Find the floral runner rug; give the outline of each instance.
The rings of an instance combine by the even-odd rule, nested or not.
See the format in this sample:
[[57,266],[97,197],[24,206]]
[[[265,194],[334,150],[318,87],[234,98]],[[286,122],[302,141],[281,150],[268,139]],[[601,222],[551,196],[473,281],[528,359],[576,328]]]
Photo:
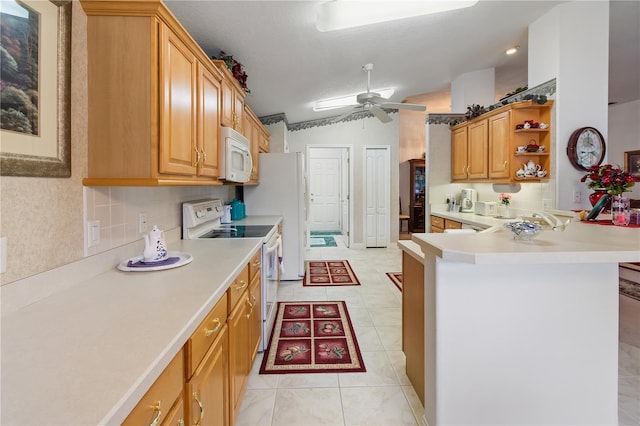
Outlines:
[[349,372],[365,372],[366,370],[346,306],[345,301],[334,301],[332,302],[279,302],[275,321],[268,347],[264,354],[259,374],[312,373]]
[[360,285],[360,283],[347,260],[334,260],[330,261],[305,261],[305,274],[303,282],[303,286],[337,286]]
[[392,272],[394,273],[387,272],[386,274],[396,287],[402,292],[402,273],[396,272]]

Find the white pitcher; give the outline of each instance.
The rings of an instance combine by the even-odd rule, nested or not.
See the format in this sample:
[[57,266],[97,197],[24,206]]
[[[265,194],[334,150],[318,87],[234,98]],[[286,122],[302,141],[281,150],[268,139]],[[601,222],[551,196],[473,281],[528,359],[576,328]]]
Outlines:
[[168,255],[165,242],[164,232],[160,230],[154,225],[152,229],[149,233],[144,235],[145,245],[143,256],[145,262],[157,262],[165,260]]

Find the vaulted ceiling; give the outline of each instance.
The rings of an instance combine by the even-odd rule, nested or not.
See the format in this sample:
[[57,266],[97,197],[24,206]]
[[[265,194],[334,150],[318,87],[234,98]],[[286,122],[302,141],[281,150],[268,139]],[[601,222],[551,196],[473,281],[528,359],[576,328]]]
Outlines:
[[[371,88],[395,87],[396,91],[390,101],[398,102],[413,96],[427,94],[429,112],[449,112],[449,88],[452,80],[464,73],[494,67],[496,72],[496,94],[498,98],[527,83],[527,26],[557,5],[561,1],[500,1],[482,0],[470,8],[334,32],[318,32],[315,26],[315,12],[318,1],[198,1],[164,0],[168,6],[207,54],[216,55],[222,50],[242,63],[248,75],[248,87],[252,90],[246,101],[259,117],[284,112],[291,123],[339,115],[346,110],[314,112],[311,105],[315,100],[366,91],[366,76],[360,68],[368,62],[375,66],[371,76]],[[610,76],[609,101],[621,103],[640,98],[640,1],[612,1],[610,9]],[[505,49],[517,44],[521,47],[516,55],[506,56]]]

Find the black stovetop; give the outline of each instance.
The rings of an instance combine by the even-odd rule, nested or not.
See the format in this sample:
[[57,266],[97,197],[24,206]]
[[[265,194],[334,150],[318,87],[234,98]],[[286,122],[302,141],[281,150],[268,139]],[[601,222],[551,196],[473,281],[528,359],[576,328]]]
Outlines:
[[215,229],[201,236],[200,238],[262,238],[268,235],[271,230],[274,227],[270,225],[233,225],[231,226]]

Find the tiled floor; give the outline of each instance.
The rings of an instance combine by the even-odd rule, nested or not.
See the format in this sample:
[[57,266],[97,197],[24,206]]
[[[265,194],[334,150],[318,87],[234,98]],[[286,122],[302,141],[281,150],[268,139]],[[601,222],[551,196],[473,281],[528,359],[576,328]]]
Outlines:
[[[367,373],[259,375],[258,371],[263,356],[259,353],[250,377],[236,425],[410,425],[423,424],[423,409],[417,396],[404,372],[404,355],[401,349],[401,294],[384,273],[401,271],[401,252],[394,244],[389,248],[358,250],[348,249],[338,238],[338,248],[311,248],[305,256],[310,260],[348,259],[362,285],[331,288],[307,288],[302,286],[301,281],[281,282],[279,300],[345,300],[350,314],[367,369]],[[619,425],[640,425],[640,348],[620,342],[619,383]]]

